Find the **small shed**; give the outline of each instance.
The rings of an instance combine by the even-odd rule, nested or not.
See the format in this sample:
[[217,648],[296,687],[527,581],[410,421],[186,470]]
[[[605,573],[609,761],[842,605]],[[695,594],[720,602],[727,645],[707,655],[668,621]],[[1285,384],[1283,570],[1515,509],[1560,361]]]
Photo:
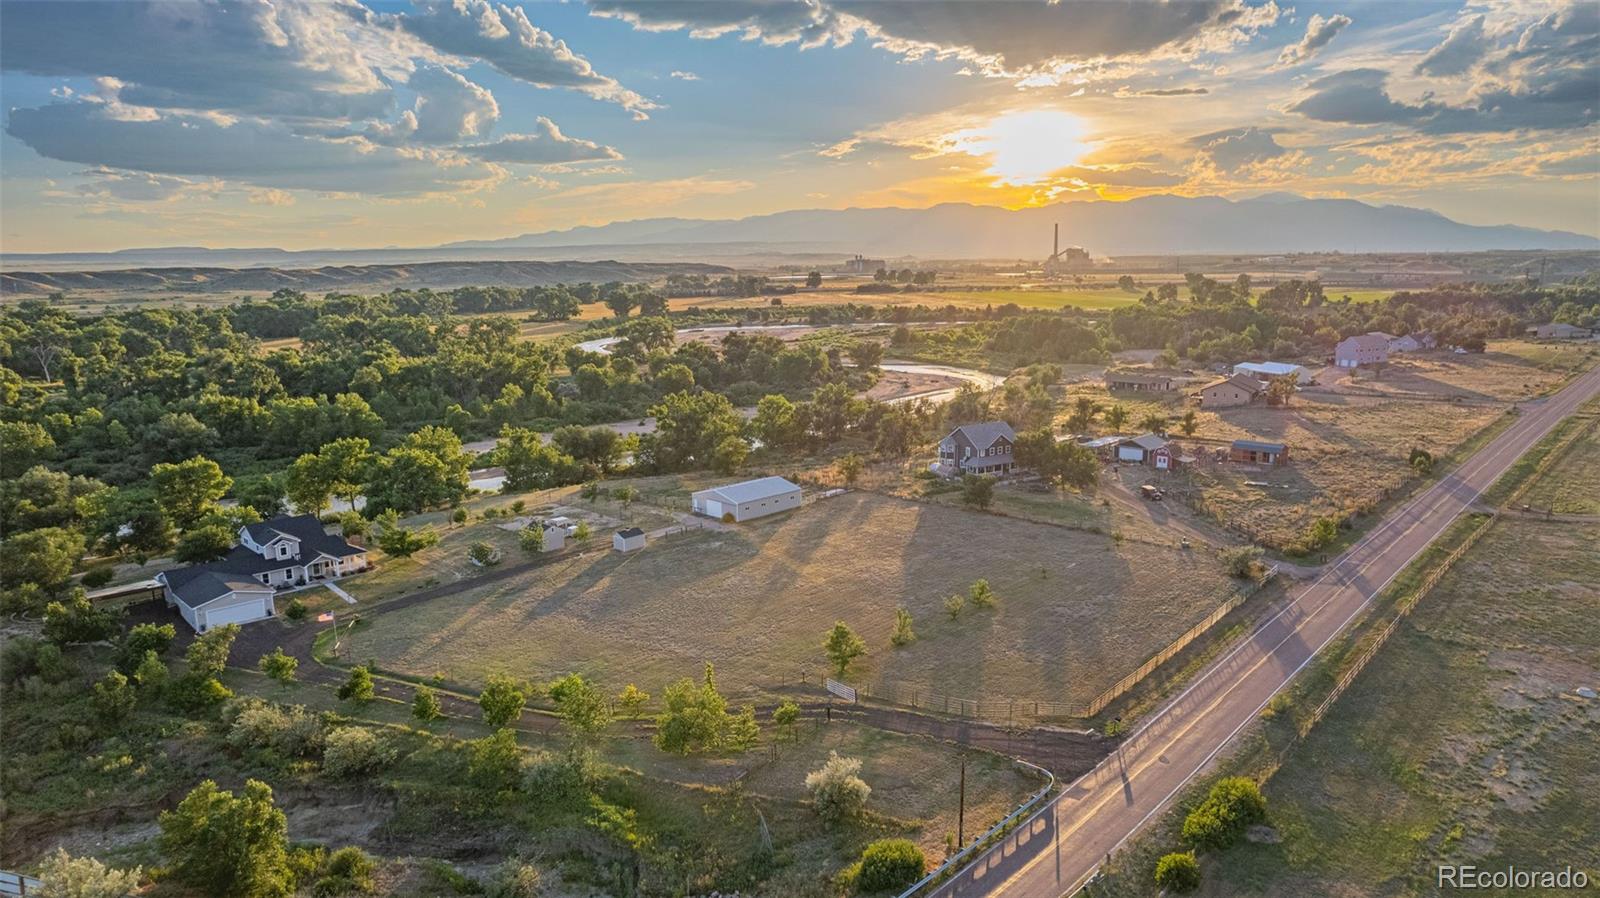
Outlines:
[[[1116,458],[1120,462],[1143,464],[1154,464],[1154,453],[1168,448],[1168,441],[1157,434],[1148,433],[1123,441],[1118,445]],[[1171,458],[1170,449],[1165,456],[1169,464]]]
[[646,536],[644,531],[636,526],[617,531],[613,535],[613,547],[615,551],[626,553],[642,550],[646,544]]
[[1253,464],[1280,465],[1286,462],[1288,455],[1288,448],[1285,444],[1241,439],[1233,442],[1230,447],[1230,461]]

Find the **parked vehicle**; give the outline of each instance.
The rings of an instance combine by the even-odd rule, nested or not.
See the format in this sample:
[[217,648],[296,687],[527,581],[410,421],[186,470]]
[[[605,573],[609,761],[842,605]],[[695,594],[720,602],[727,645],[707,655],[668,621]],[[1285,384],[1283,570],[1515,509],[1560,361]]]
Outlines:
[[1148,501],[1161,501],[1163,497],[1162,492],[1153,485],[1148,484],[1141,486],[1140,491],[1141,497]]

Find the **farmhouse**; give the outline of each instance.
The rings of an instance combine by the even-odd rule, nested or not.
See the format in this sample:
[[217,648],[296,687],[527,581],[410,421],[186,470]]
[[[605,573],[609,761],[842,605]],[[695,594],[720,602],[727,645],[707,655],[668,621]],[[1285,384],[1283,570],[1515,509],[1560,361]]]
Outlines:
[[1242,362],[1234,366],[1232,373],[1250,376],[1258,380],[1265,381],[1281,377],[1294,377],[1296,385],[1305,385],[1313,382],[1313,375],[1306,367],[1297,364],[1274,362]]
[[1434,348],[1436,343],[1432,335],[1424,332],[1393,337],[1389,342],[1388,351],[1392,354],[1411,352]]
[[618,552],[627,553],[644,549],[646,544],[646,536],[644,531],[636,526],[617,531],[613,535],[613,549]]
[[1365,365],[1387,363],[1391,336],[1380,331],[1346,337],[1335,346],[1335,363],[1338,367],[1353,368]]
[[367,569],[367,550],[327,534],[316,515],[279,516],[238,529],[238,544],[218,561],[163,571],[154,578],[162,585],[167,604],[177,608],[184,619],[199,633],[226,623],[242,624],[275,616],[274,597],[277,590],[333,579]]
[[691,507],[694,512],[718,519],[731,515],[734,521],[745,521],[801,507],[801,488],[784,478],[774,476],[695,491],[691,497]]
[[1127,371],[1116,371],[1108,370],[1104,376],[1105,386],[1109,392],[1171,392],[1174,388],[1172,378],[1166,375]]
[[1005,474],[1015,467],[1014,452],[1015,433],[1005,421],[992,421],[979,424],[964,425],[957,428],[940,441],[938,449],[939,461],[935,466],[936,471],[945,476],[957,476],[968,473],[981,474]]
[[1251,374],[1235,374],[1201,388],[1199,395],[1202,408],[1223,408],[1249,405],[1261,398],[1266,393],[1266,385]]
[[1233,441],[1230,447],[1229,457],[1234,462],[1271,465],[1281,465],[1287,461],[1288,447],[1284,444],[1240,439]]
[[1169,442],[1165,438],[1153,433],[1147,433],[1140,436],[1122,441],[1118,446],[1116,457],[1119,462],[1151,465],[1163,470],[1171,468],[1173,455]]
[[1530,329],[1538,339],[1577,340],[1587,339],[1593,335],[1591,329],[1564,323],[1542,324]]

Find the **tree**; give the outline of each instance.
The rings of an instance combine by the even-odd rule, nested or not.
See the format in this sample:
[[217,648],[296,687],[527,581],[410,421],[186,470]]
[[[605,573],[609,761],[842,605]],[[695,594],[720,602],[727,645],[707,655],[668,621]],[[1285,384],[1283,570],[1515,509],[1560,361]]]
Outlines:
[[709,467],[715,450],[730,438],[738,438],[742,433],[744,421],[727,397],[719,393],[704,392],[696,393],[683,392],[668,395],[649,409],[657,421],[657,432],[641,444],[641,451],[662,471],[669,472],[685,470],[692,467]]
[[980,578],[972,584],[969,590],[969,601],[975,607],[988,609],[994,607],[997,603],[997,597],[987,580]]
[[506,491],[519,492],[565,485],[578,482],[583,471],[574,458],[552,445],[545,444],[537,432],[524,428],[515,428],[508,425],[502,428],[494,454],[495,461],[506,470]]
[[610,309],[617,318],[622,319],[628,318],[629,313],[638,305],[638,300],[632,292],[625,289],[612,290],[602,301]]
[[54,854],[48,856],[40,866],[39,877],[42,887],[37,894],[42,898],[124,898],[136,890],[142,875],[142,869],[138,867],[125,871],[107,867],[92,857],[73,858],[63,849],[58,847]]
[[549,685],[548,694],[555,704],[558,716],[580,737],[591,737],[602,731],[610,724],[612,717],[605,695],[598,687],[578,673],[571,673]]
[[573,540],[580,544],[587,542],[592,537],[592,529],[587,521],[580,521],[577,525],[572,535]]
[[276,475],[268,474],[236,479],[234,487],[234,494],[240,505],[253,510],[263,519],[284,513],[286,491],[284,479]]
[[913,620],[909,610],[904,607],[896,609],[896,622],[891,638],[891,644],[897,647],[908,645],[916,640],[916,635],[913,628]]
[[1091,427],[1095,418],[1100,413],[1100,406],[1091,397],[1081,396],[1075,400],[1073,408],[1065,423],[1067,430],[1073,433],[1084,433]]
[[1107,428],[1114,432],[1120,431],[1128,419],[1128,410],[1120,404],[1114,404],[1104,412],[1104,417]]
[[853,486],[865,467],[865,460],[857,453],[852,452],[843,456],[835,463],[843,482],[848,486]]
[[1201,883],[1201,872],[1195,854],[1191,852],[1173,852],[1163,856],[1158,860],[1155,871],[1155,881],[1159,888],[1174,893],[1186,893],[1194,891]]
[[718,749],[724,745],[730,721],[726,701],[715,686],[713,666],[707,662],[702,682],[697,684],[688,677],[668,685],[663,692],[664,711],[656,717],[656,730],[653,740],[661,750],[679,754]]
[[140,690],[141,694],[151,696],[159,695],[165,687],[169,677],[168,668],[155,651],[147,651],[144,657],[136,667],[132,675]]
[[1287,406],[1292,399],[1297,389],[1294,377],[1290,376],[1272,377],[1267,384],[1266,398],[1270,406]]
[[791,700],[786,699],[773,710],[771,717],[774,725],[785,731],[792,741],[795,737],[795,730],[800,714],[800,707]]
[[522,761],[522,753],[513,730],[502,727],[494,733],[471,742],[468,770],[470,779],[479,786],[496,792],[514,787]]
[[318,514],[328,505],[333,493],[333,483],[319,457],[310,453],[299,456],[290,466],[285,476],[285,495],[296,510],[307,513]]
[[1218,850],[1229,847],[1239,839],[1248,827],[1264,820],[1266,815],[1265,799],[1254,781],[1244,777],[1225,777],[1213,785],[1207,798],[1187,815],[1182,826],[1182,839],[1199,848]]
[[80,588],[62,601],[49,602],[44,612],[42,631],[45,638],[54,645],[63,646],[71,644],[100,642],[114,637],[118,628],[118,615],[110,610],[95,608]]
[[56,450],[55,441],[41,425],[29,422],[0,421],[0,476],[8,479],[17,478],[32,467],[50,459]]
[[826,654],[839,676],[843,678],[850,663],[868,652],[864,641],[843,621],[837,621],[827,634],[823,646]]
[[875,840],[863,852],[856,881],[859,889],[864,892],[900,892],[915,883],[924,876],[926,861],[922,849],[905,837]]
[[208,562],[226,555],[233,546],[234,531],[225,525],[217,523],[199,526],[183,533],[178,539],[174,557],[178,561],[191,564]]
[[292,682],[295,678],[298,665],[298,659],[284,653],[281,646],[276,648],[270,653],[263,655],[258,662],[258,669],[271,678],[284,683]]
[[640,689],[634,683],[628,683],[617,697],[617,703],[621,711],[622,716],[629,718],[637,717],[639,712],[650,699],[650,694]]
[[1220,553],[1224,568],[1231,576],[1243,579],[1253,577],[1263,552],[1259,547],[1251,545],[1225,549]]
[[421,722],[426,723],[439,718],[443,716],[441,703],[434,690],[425,685],[418,685],[415,690],[412,706],[412,717]]
[[822,767],[808,774],[804,781],[818,814],[828,823],[837,824],[861,814],[872,789],[859,775],[862,764],[860,760],[842,756],[830,750],[830,755]]
[[820,272],[813,270],[808,273],[805,280],[805,286],[811,289],[815,289],[821,286],[823,278]]
[[215,508],[216,502],[226,495],[233,482],[231,478],[225,476],[217,463],[203,456],[197,456],[176,464],[158,463],[150,469],[150,476],[158,506],[181,530],[192,527]]
[[994,478],[988,476],[972,474],[965,474],[962,478],[962,501],[969,506],[982,510],[988,509],[992,503],[994,491]]
[[369,475],[374,459],[369,440],[361,437],[344,437],[323,445],[316,454],[324,477],[333,494],[343,498],[352,509],[363,485]]
[[851,359],[859,370],[868,373],[872,373],[878,370],[884,355],[884,349],[881,343],[870,340],[857,340],[850,344],[848,351]]
[[520,717],[526,703],[527,696],[524,690],[510,677],[500,674],[490,674],[479,696],[479,703],[484,721],[492,727],[505,727]]
[[1157,412],[1152,412],[1143,416],[1137,424],[1139,429],[1163,435],[1167,429],[1169,421],[1168,416]]
[[712,456],[710,461],[712,469],[718,473],[728,475],[735,473],[748,457],[749,451],[749,445],[742,437],[730,436],[721,441],[713,450]]
[[58,593],[69,583],[73,569],[85,549],[83,537],[74,530],[55,527],[46,527],[9,536],[0,545],[0,584],[10,589],[30,582],[50,594]]
[[338,697],[343,700],[351,700],[359,702],[366,702],[372,700],[375,696],[375,687],[371,673],[367,666],[361,665],[352,668],[346,681],[338,688]]
[[1191,436],[1196,432],[1198,425],[1196,412],[1192,409],[1188,409],[1182,417],[1179,424],[1179,428],[1185,436]]
[[161,849],[169,860],[173,878],[206,894],[231,898],[269,898],[288,894],[292,888],[287,860],[287,828],[285,815],[275,805],[269,785],[250,778],[239,796],[219,789],[214,781],[206,780],[190,792],[175,809],[159,815]]
[[766,448],[779,451],[794,448],[803,439],[804,431],[797,418],[796,407],[790,400],[780,394],[769,394],[761,398],[757,404],[756,414],[750,425],[753,432]]
[[127,677],[119,671],[113,669],[93,685],[92,704],[101,718],[113,722],[122,720],[132,711],[137,702],[137,696]]
[[543,526],[538,521],[519,530],[519,546],[525,552],[536,555],[543,552],[545,548],[545,538]]
[[400,526],[398,513],[391,509],[379,516],[376,522],[378,528],[377,545],[388,555],[398,558],[409,557],[415,553],[438,544],[440,535],[430,529],[413,529]]
[[948,616],[952,620],[956,620],[965,608],[966,602],[966,597],[958,593],[951,595],[944,600],[943,606]]

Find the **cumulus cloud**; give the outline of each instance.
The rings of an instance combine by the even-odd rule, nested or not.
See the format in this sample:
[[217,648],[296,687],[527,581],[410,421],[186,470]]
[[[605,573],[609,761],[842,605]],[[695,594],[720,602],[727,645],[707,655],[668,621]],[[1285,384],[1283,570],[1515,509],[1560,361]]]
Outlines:
[[480,188],[497,182],[504,174],[497,167],[428,150],[384,147],[358,137],[334,139],[298,134],[284,125],[250,118],[223,124],[211,117],[173,114],[131,120],[117,117],[104,103],[77,102],[11,110],[7,132],[40,154],[55,159],[160,175],[212,177],[264,187],[397,195]]
[[670,73],[670,77],[674,79],[688,81],[696,81],[701,80],[699,75],[690,71],[675,70]]
[[1313,14],[1308,21],[1305,34],[1299,43],[1285,48],[1280,54],[1277,61],[1277,67],[1291,67],[1308,61],[1330,43],[1338,34],[1352,23],[1352,19],[1340,13],[1324,19],[1320,14]]
[[955,58],[969,62],[984,74],[1016,78],[1034,86],[1048,84],[1069,67],[1091,61],[1182,55],[1231,46],[1276,21],[1280,11],[1273,1],[1254,6],[1239,0],[1196,0],[1180,3],[1142,1],[1125,3],[1091,2],[1050,3],[1043,0],[997,3],[974,0],[914,3],[895,0],[799,0],[752,4],[705,0],[589,0],[593,14],[627,21],[642,31],[686,30],[696,38],[714,38],[730,34],[775,45],[842,46],[862,35],[881,48],[907,58]]
[[1270,132],[1251,126],[1209,133],[1191,138],[1187,143],[1197,149],[1196,163],[1199,168],[1227,175],[1235,174],[1248,167],[1286,156],[1290,151],[1279,144]]
[[1442,77],[1464,74],[1485,57],[1492,45],[1485,31],[1485,16],[1478,15],[1469,17],[1454,24],[1446,39],[1428,53],[1415,67],[1414,74]]
[[590,141],[568,137],[548,118],[538,117],[533,133],[507,135],[493,142],[462,147],[463,152],[483,161],[514,164],[553,165],[592,161],[611,161],[623,159],[622,154],[613,148]]
[[419,0],[417,14],[397,17],[398,25],[439,51],[459,56],[480,59],[510,77],[541,87],[559,87],[575,89],[601,100],[618,103],[641,120],[658,105],[599,72],[585,59],[549,33],[533,25],[521,8],[479,0]]
[[215,193],[219,186],[213,183],[197,182],[184,178],[156,175],[143,172],[120,171],[103,166],[80,173],[91,179],[77,186],[76,193],[80,196],[101,200],[138,203],[167,202],[183,196],[201,193]]

